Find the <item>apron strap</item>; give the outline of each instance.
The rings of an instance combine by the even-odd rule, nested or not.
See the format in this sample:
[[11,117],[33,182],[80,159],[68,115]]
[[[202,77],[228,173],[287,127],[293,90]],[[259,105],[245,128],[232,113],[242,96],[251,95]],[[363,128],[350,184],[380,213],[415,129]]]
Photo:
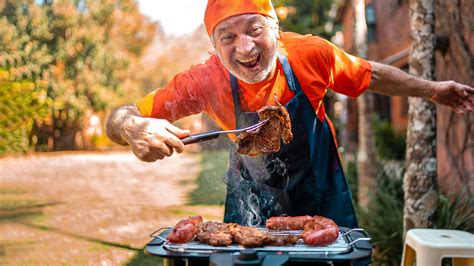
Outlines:
[[300,86],[297,79],[293,72],[291,67],[286,56],[282,54],[281,54],[278,50],[277,55],[282,66],[286,79],[288,85],[290,90],[294,92],[296,92],[300,91]]
[[[230,83],[233,97],[234,109],[234,114],[236,114],[236,115],[241,113],[240,98],[240,92],[238,83],[237,79],[234,75],[230,73]],[[236,119],[236,124],[237,122],[237,117]]]
[[[292,69],[286,56],[282,54],[278,50],[278,57],[282,66],[289,88],[296,93],[304,93],[302,90],[300,85]],[[307,123],[306,125],[309,136],[315,135],[320,136],[321,134],[317,132],[322,130],[318,127],[318,119],[312,119],[308,117],[307,121],[312,121],[312,123]],[[315,155],[316,141],[322,138],[309,138],[308,142],[310,146],[310,161],[312,161]],[[322,157],[318,155],[318,158]]]

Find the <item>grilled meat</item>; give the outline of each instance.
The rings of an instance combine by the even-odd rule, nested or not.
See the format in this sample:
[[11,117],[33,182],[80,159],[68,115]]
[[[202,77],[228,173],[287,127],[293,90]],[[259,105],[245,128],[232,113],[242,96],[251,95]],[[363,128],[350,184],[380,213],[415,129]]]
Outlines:
[[166,239],[172,243],[185,243],[191,241],[194,237],[198,229],[198,225],[203,222],[203,220],[201,216],[193,216],[182,220],[176,224],[171,232],[167,237]]
[[264,241],[264,245],[275,246],[280,246],[293,245],[297,243],[299,239],[299,236],[291,235],[267,235],[266,239]]
[[320,216],[315,216],[313,225],[305,225],[305,230],[302,235],[304,242],[308,245],[326,245],[336,241],[339,235],[339,229],[336,223],[331,219]]
[[186,243],[196,238],[197,241],[214,246],[228,246],[234,243],[247,247],[276,246],[280,246],[296,244],[300,236],[307,245],[327,245],[337,240],[339,233],[339,229],[336,223],[330,219],[320,216],[272,217],[268,219],[266,225],[268,229],[285,230],[304,230],[301,236],[290,235],[286,234],[273,235],[262,231],[254,227],[243,226],[233,223],[205,222],[204,224],[201,216],[193,216],[182,220],[177,224],[167,238],[170,243]]
[[289,229],[294,230],[304,230],[301,236],[307,245],[326,245],[336,241],[339,235],[339,229],[336,223],[332,220],[328,218],[320,216],[297,216],[295,217],[272,217],[267,220],[266,224],[267,228],[285,230]]
[[305,224],[310,221],[314,219],[312,218],[314,217],[307,215],[303,216],[292,216],[294,217],[288,216],[289,217],[278,216],[267,219],[266,223],[266,227],[270,229],[287,230],[302,230]]
[[257,228],[245,226],[240,226],[235,228],[232,232],[234,239],[235,242],[245,247],[257,247],[264,246],[265,241],[269,237],[265,233],[257,229]]
[[214,246],[227,246],[232,244],[233,238],[232,234],[230,232],[230,224],[215,222],[206,222],[199,225],[197,234],[196,238],[199,242],[208,244]]
[[275,94],[275,100],[276,106],[266,106],[258,110],[257,112],[261,121],[268,119],[270,120],[268,122],[257,130],[244,132],[237,137],[238,152],[245,155],[254,156],[278,152],[281,146],[280,139],[282,139],[283,143],[287,144],[292,140],[291,123],[290,117],[285,107],[278,102]]

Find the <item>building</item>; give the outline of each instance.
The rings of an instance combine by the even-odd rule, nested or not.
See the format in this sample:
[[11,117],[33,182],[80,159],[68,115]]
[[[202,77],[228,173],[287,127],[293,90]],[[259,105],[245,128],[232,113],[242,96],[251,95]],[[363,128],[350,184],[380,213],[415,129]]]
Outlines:
[[[474,8],[474,1],[437,0],[435,9],[436,61],[436,80],[453,80],[474,86],[474,17],[471,12]],[[463,186],[469,188],[470,192],[474,191],[474,114],[458,115],[444,107],[438,107],[437,126],[437,140],[438,172],[439,182],[443,190],[456,189]],[[366,12],[368,48],[368,59],[389,64],[408,71],[408,58],[410,42],[409,7],[409,0],[366,0]],[[408,113],[407,97],[388,97],[376,95],[375,108],[380,114],[381,118],[390,120],[394,129],[399,132],[406,132]],[[343,42],[339,44],[349,53],[354,53],[353,41],[354,13],[352,0],[340,0],[336,19],[342,26]],[[349,101],[348,106],[349,110],[347,120],[352,122],[348,125],[350,143],[357,140],[357,109],[355,101]]]

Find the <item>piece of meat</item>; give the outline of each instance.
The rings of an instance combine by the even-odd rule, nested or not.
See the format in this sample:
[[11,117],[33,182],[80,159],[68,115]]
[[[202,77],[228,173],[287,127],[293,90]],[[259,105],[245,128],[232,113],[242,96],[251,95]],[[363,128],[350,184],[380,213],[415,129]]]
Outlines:
[[302,238],[307,245],[326,245],[330,244],[335,241],[336,241],[339,235],[339,229],[336,223],[331,219],[320,216],[315,216],[314,220],[305,225],[305,230],[302,234]]
[[230,224],[215,222],[206,222],[198,225],[198,231],[196,235],[196,240],[202,243],[205,243],[214,246],[227,246],[232,244],[233,238],[232,234],[230,232],[230,228],[232,228]]
[[307,245],[326,245],[336,241],[339,235],[339,229],[336,223],[332,220],[328,218],[320,216],[296,216],[292,217],[272,217],[268,219],[267,218],[266,227],[270,229],[285,230],[304,230],[301,236]]
[[242,154],[252,156],[256,156],[262,154],[268,154],[278,152],[280,149],[280,139],[282,139],[283,143],[287,144],[291,141],[293,137],[291,129],[291,120],[286,108],[277,101],[276,95],[274,94],[276,106],[266,106],[258,110],[257,112],[261,121],[268,119],[270,120],[257,130],[244,132],[237,136],[237,143],[238,147],[237,151]]
[[305,223],[309,222],[309,221],[313,220],[313,217],[308,215],[304,215],[306,216],[290,216],[286,217],[280,216],[268,218],[266,222],[266,227],[270,229],[283,230],[302,230],[304,227]]
[[293,245],[297,243],[299,239],[299,236],[291,235],[267,235],[267,237],[264,241],[264,245],[276,246],[280,246]]
[[170,233],[166,238],[169,242],[174,243],[185,243],[190,241],[194,238],[196,233],[198,229],[198,225],[202,223],[203,221],[202,217],[200,216],[193,216],[182,220],[175,225],[173,229]]
[[267,234],[258,229],[253,227],[243,226],[239,226],[234,228],[231,230],[234,240],[236,243],[245,247],[259,247],[264,246],[265,242],[265,241],[268,237]]

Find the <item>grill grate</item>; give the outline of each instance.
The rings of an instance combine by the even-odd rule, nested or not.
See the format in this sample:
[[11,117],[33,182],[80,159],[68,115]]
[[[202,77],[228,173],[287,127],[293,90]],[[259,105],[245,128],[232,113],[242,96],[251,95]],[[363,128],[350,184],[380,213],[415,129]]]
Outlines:
[[[276,252],[287,252],[290,254],[303,254],[308,253],[329,255],[330,254],[342,254],[350,251],[351,245],[360,240],[370,240],[367,238],[360,238],[350,243],[347,234],[354,231],[363,231],[363,229],[356,229],[346,232],[341,231],[337,240],[330,245],[322,246],[311,246],[305,245],[301,239],[297,244],[285,246],[269,246],[252,248],[257,251]],[[166,241],[163,245],[163,249],[173,252],[183,253],[192,252],[203,253],[226,252],[237,252],[245,249],[245,247],[235,244],[228,246],[218,247],[205,244],[196,241],[192,241],[184,244],[174,244]],[[264,232],[273,235],[299,235],[303,232],[301,230],[283,231],[274,231],[263,228],[258,228]]]

